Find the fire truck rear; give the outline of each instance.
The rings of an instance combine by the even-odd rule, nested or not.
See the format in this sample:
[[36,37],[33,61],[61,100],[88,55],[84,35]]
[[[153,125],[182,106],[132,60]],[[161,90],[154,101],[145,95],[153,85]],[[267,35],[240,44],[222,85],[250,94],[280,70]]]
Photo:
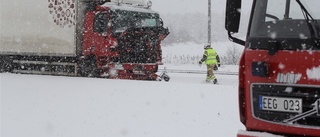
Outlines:
[[239,28],[241,12],[241,0],[227,0],[226,11],[226,22],[225,26],[229,36],[230,40],[241,45],[245,46],[240,62],[239,71],[239,102],[240,120],[246,126],[246,131],[239,131],[238,137],[253,136],[266,136],[266,132],[271,134],[289,136],[320,136],[320,9],[319,11],[320,1],[314,0],[253,0],[253,1],[246,40],[237,39],[233,34],[238,32]]

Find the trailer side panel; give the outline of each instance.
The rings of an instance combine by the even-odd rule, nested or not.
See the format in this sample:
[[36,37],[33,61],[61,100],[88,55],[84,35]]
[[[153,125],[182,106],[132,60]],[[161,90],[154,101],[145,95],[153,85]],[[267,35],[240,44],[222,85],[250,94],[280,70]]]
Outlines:
[[75,32],[76,4],[71,0],[29,0],[25,1],[17,0],[1,0],[0,9],[0,54],[27,55],[25,54],[38,55],[54,55],[75,56],[76,52]]

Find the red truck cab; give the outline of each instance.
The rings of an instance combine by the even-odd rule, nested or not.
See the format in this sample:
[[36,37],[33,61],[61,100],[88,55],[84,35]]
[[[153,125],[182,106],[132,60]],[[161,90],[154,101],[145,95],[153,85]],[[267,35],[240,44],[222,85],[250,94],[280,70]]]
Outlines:
[[162,63],[162,52],[160,44],[163,39],[169,34],[169,31],[163,27],[163,23],[157,12],[151,10],[150,8],[139,5],[121,3],[109,2],[104,3],[104,4],[96,6],[96,9],[85,13],[85,19],[83,35],[83,47],[82,54],[87,57],[91,55],[95,55],[95,60],[98,61],[97,66],[98,73],[100,72],[104,72],[104,74],[98,74],[111,78],[137,79],[150,80],[155,80],[158,76],[154,73],[158,71],[158,65]]
[[247,36],[245,41],[237,38],[232,35],[239,30],[241,7],[241,0],[227,0],[226,17],[226,26],[230,40],[241,45],[245,46],[239,65],[239,109],[240,119],[246,128],[246,131],[240,131],[237,137],[266,136],[266,133],[277,135],[292,136],[320,136],[320,34],[320,13],[318,9],[320,5],[320,1],[290,0],[253,0],[251,14],[248,26]]

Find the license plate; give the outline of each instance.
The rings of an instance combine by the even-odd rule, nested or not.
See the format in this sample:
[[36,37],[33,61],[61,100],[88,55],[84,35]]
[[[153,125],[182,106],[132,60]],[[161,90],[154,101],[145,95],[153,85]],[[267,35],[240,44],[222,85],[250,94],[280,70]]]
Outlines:
[[135,65],[133,68],[133,73],[136,74],[145,74],[143,70],[144,70],[144,66],[140,65]]
[[259,96],[259,106],[260,110],[275,111],[284,112],[301,113],[302,113],[302,99],[296,98],[287,98],[277,97],[263,96]]

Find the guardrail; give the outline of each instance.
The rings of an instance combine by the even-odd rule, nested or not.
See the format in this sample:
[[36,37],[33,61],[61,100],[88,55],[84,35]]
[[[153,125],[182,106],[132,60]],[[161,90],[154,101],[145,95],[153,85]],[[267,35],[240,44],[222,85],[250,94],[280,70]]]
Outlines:
[[[196,70],[186,70],[170,69],[160,69],[157,71],[161,72],[166,71],[168,73],[182,73],[197,74],[206,74],[207,72],[208,71]],[[234,72],[222,71],[214,71],[214,74],[225,75],[238,75],[238,72]]]

